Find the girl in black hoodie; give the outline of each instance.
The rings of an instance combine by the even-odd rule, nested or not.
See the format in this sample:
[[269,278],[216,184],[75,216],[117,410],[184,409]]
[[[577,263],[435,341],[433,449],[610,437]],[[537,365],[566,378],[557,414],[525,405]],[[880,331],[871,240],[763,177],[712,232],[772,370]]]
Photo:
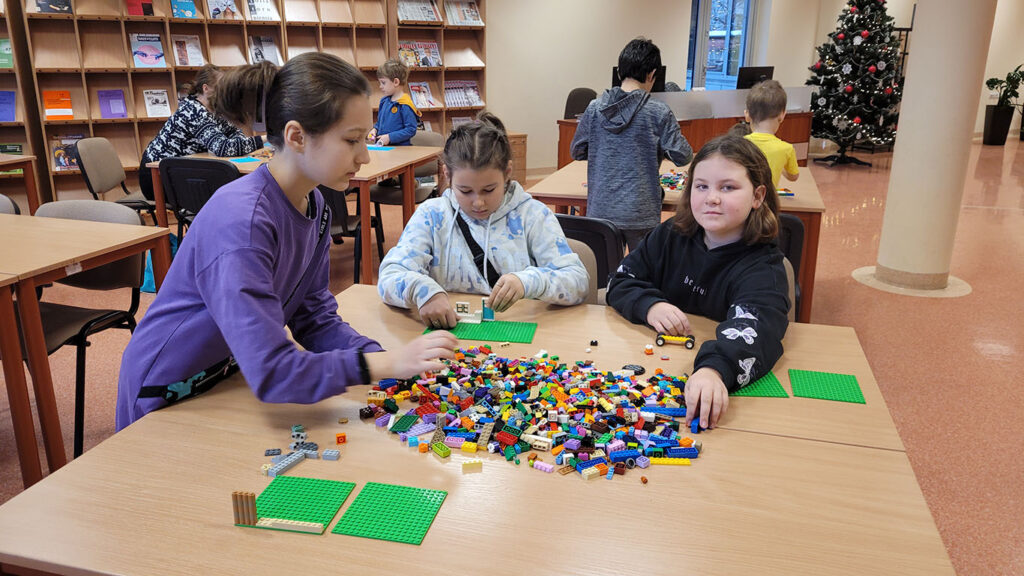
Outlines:
[[659,332],[676,336],[692,333],[686,314],[694,314],[718,321],[717,338],[701,344],[685,389],[687,409],[686,424],[699,415],[701,428],[714,427],[728,406],[728,394],[768,373],[784,351],[781,342],[788,325],[788,286],[782,254],[778,248],[778,197],[773,185],[770,168],[762,152],[755,145],[741,137],[725,135],[708,142],[694,158],[675,217],[658,225],[635,251],[631,251],[609,282],[607,302],[633,323],[646,323]]

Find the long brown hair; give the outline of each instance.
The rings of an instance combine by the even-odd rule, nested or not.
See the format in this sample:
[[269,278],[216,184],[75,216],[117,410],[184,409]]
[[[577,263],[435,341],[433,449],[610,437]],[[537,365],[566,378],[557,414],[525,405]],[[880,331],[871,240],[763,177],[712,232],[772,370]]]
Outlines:
[[777,238],[779,226],[779,203],[777,193],[774,186],[770,167],[762,151],[753,143],[742,137],[728,134],[714,138],[704,145],[697,154],[689,167],[688,178],[673,221],[679,232],[691,237],[700,227],[693,215],[690,203],[695,168],[703,161],[715,155],[719,155],[743,167],[754,188],[764,186],[766,191],[764,199],[759,207],[751,210],[747,218],[742,237],[745,244],[750,245],[772,241]]
[[207,63],[198,70],[191,82],[182,83],[179,90],[179,94],[184,94],[187,96],[195,96],[202,93],[204,84],[215,88],[222,74],[220,68],[213,64]]
[[254,119],[265,121],[268,141],[276,147],[283,147],[283,131],[286,124],[293,120],[299,123],[306,132],[315,136],[327,132],[343,115],[345,106],[351,96],[367,97],[370,93],[368,81],[358,69],[337,57],[326,53],[304,53],[288,60],[284,66],[280,68],[266,61],[251,65],[239,66],[225,73],[218,83],[214,98],[214,111],[237,125],[250,125]]

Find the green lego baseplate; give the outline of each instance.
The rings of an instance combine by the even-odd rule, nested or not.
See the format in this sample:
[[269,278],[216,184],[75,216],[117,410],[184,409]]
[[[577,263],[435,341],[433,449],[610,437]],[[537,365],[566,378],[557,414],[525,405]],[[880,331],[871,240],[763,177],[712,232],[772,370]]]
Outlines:
[[769,372],[758,380],[731,393],[730,396],[747,397],[768,397],[789,398],[789,396],[774,373]]
[[[538,324],[530,322],[486,321],[478,324],[466,323],[459,323],[453,328],[449,330],[456,338],[463,340],[473,340],[489,342],[531,343]],[[428,327],[423,334],[429,333],[434,330]]]
[[803,397],[845,402],[865,404],[866,402],[855,376],[850,375],[790,369],[789,374],[794,397]]
[[[257,518],[273,518],[305,522],[315,522],[323,525],[322,534],[354,488],[356,483],[282,475],[276,477],[256,499]],[[257,528],[286,531],[290,530],[260,526],[250,526]]]
[[333,529],[331,533],[420,545],[447,495],[446,491],[425,489],[372,482],[368,481]]

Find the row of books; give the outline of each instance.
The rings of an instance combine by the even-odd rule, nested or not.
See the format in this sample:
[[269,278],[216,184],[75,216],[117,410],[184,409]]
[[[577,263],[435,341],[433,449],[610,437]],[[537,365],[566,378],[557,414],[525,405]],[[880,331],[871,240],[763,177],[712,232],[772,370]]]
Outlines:
[[[398,20],[405,22],[435,22],[440,23],[442,19],[436,3],[432,0],[398,0]],[[479,9],[475,1],[445,0],[445,9],[449,24],[460,26],[480,26],[484,24],[480,15]]]
[[[248,11],[247,19],[257,21],[280,21],[280,16],[276,0],[246,0]],[[209,18],[231,20],[243,19],[243,15],[234,0],[207,0],[207,13]],[[172,17],[194,19],[200,17],[194,0],[171,0]],[[36,0],[37,10],[42,13],[72,13],[71,0]],[[142,16],[154,16],[153,0],[125,0],[125,7],[127,15]]]
[[398,45],[398,55],[400,60],[405,64],[411,68],[420,67],[439,67],[443,65],[438,44],[433,41],[407,41],[399,40]]
[[[64,90],[42,90],[45,120],[75,120],[71,92]],[[106,119],[128,118],[128,109],[123,89],[96,90],[96,96],[100,111],[101,118]],[[143,98],[148,117],[166,117],[171,115],[167,90],[161,89],[143,90]],[[0,91],[0,105],[4,94]]]
[[[134,68],[167,68],[167,62],[160,34],[142,34],[132,33],[130,38]],[[199,35],[171,35],[172,52],[177,66],[197,67],[206,64]],[[280,66],[284,63],[280,50],[272,36],[249,35],[249,46],[252,63],[266,60]]]
[[467,106],[483,106],[484,103],[480,95],[479,87],[477,82],[472,80],[446,80],[444,84],[444,94],[445,104],[452,107]]

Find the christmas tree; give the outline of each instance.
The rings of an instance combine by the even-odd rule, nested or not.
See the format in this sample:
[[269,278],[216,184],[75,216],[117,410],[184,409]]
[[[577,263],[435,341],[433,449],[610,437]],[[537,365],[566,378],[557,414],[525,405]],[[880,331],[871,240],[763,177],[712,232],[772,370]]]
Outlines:
[[899,41],[893,33],[893,18],[888,15],[884,0],[851,0],[839,16],[837,29],[829,35],[830,40],[817,48],[819,60],[809,68],[812,74],[806,84],[818,87],[810,100],[813,114],[812,133],[815,137],[833,140],[839,147],[838,154],[819,160],[832,165],[850,163],[871,165],[845,154],[856,142],[869,141],[877,145],[888,145],[894,140],[900,99],[902,94],[902,79],[897,68]]

